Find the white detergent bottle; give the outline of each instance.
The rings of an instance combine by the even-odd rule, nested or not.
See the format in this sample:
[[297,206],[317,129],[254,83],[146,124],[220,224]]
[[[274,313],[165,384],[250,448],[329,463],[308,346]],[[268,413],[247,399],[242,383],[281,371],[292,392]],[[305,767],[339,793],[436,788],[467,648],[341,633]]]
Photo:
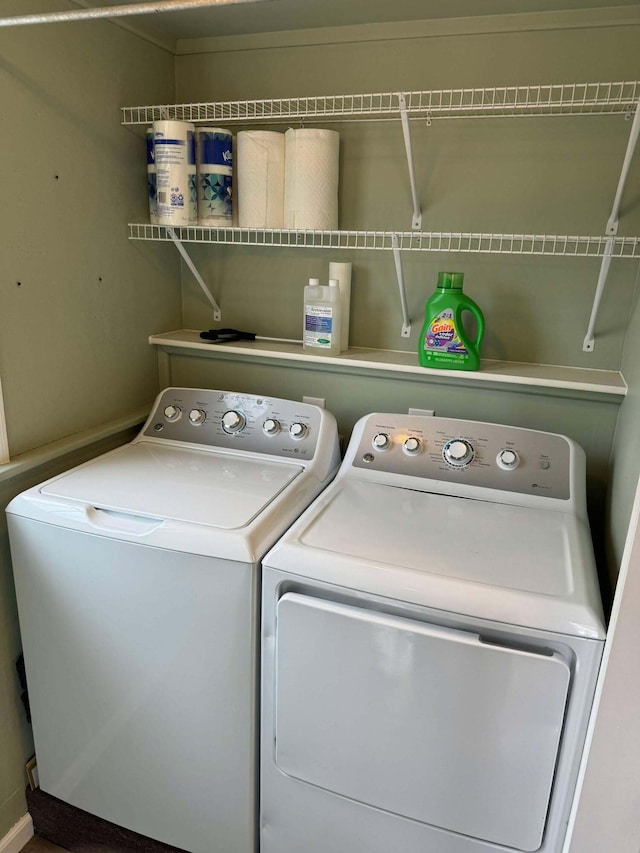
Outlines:
[[329,285],[320,285],[318,278],[311,278],[304,290],[303,335],[303,347],[304,351],[318,354],[322,352],[327,355],[339,355],[341,351],[340,297],[339,282],[335,279],[330,280]]

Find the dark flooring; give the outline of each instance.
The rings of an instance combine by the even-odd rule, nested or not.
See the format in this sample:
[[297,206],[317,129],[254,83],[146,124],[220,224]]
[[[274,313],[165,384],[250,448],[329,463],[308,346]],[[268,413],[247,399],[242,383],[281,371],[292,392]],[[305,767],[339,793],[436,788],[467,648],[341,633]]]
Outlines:
[[56,853],[56,851],[63,851],[64,849],[42,838],[35,836],[22,848],[21,853]]

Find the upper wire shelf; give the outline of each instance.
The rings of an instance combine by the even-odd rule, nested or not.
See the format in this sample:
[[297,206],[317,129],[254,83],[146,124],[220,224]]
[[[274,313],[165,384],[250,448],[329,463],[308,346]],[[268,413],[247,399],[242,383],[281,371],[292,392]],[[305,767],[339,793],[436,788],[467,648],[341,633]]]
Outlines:
[[173,227],[129,223],[129,240],[172,241],[171,229],[180,241],[191,243],[211,243],[263,247],[283,247],[379,250],[392,250],[461,253],[539,255],[582,257],[600,257],[610,252],[612,258],[640,258],[640,237],[621,237],[483,233],[396,231],[314,231],[195,226]]
[[380,117],[394,118],[400,114],[399,100],[404,95],[408,116],[431,119],[488,117],[493,116],[526,116],[631,113],[640,98],[640,81],[581,83],[430,90],[424,91],[322,96],[167,105],[122,107],[123,125],[149,124],[157,120],[182,120],[192,122],[271,122],[301,120],[309,118],[351,120]]

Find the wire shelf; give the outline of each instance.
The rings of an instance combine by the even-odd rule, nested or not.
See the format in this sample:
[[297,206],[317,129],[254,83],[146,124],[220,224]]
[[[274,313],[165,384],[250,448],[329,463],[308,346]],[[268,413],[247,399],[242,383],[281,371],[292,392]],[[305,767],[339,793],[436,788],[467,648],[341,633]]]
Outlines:
[[[510,254],[585,257],[602,257],[610,243],[612,258],[640,258],[640,237],[616,237],[567,235],[507,234],[488,233],[389,231],[311,231],[190,226],[173,228],[176,237],[183,242],[285,248],[318,248],[364,250],[392,250],[396,244],[400,250],[446,253]],[[168,227],[149,224],[129,224],[129,240],[173,241]]]
[[148,124],[161,119],[190,121],[195,123],[276,122],[309,119],[327,119],[354,120],[366,118],[395,118],[399,116],[399,99],[404,95],[408,116],[432,119],[464,117],[519,116],[625,113],[631,112],[640,99],[640,81],[583,83],[450,89],[369,94],[337,95],[261,100],[250,100],[172,105],[122,107],[123,125]]

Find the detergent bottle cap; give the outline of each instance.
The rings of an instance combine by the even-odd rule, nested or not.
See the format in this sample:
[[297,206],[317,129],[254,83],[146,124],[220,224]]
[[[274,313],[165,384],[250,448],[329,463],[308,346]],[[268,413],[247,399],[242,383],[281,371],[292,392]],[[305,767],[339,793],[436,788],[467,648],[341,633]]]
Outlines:
[[463,286],[464,273],[458,272],[438,272],[437,288],[444,290],[462,290]]

